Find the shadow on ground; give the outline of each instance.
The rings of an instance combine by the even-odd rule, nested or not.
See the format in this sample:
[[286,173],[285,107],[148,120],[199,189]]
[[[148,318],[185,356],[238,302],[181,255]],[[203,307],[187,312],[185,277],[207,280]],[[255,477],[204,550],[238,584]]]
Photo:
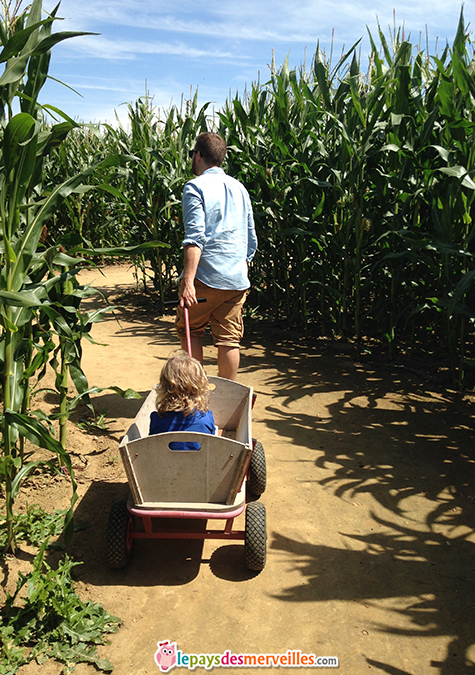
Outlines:
[[[85,527],[76,533],[71,548],[73,558],[84,563],[76,569],[76,579],[99,586],[117,585],[138,586],[166,586],[183,585],[191,582],[198,574],[201,564],[209,564],[212,573],[217,577],[230,581],[239,582],[252,578],[256,574],[246,569],[243,543],[227,543],[215,549],[210,558],[203,557],[203,541],[187,539],[179,540],[135,540],[130,563],[122,570],[114,570],[108,567],[106,556],[106,531],[110,508],[113,503],[128,496],[128,484],[97,481],[92,483],[84,496],[77,505],[74,516],[76,524]],[[176,529],[202,532],[206,527],[207,521],[170,521],[162,521],[164,529]],[[224,521],[210,526],[217,529],[224,527]]]
[[[297,565],[302,577],[302,584],[282,589],[276,596],[281,602],[363,601],[375,606],[393,600],[394,624],[379,624],[375,628],[385,634],[422,638],[447,637],[448,646],[444,661],[427,664],[441,675],[468,675],[475,672],[469,653],[475,642],[475,472],[474,413],[472,400],[446,388],[446,383],[423,363],[407,365],[356,360],[352,348],[345,344],[299,341],[250,335],[245,338],[241,366],[242,379],[257,373],[265,388],[264,423],[286,442],[303,446],[315,454],[306,467],[307,482],[317,490],[327,489],[343,500],[369,494],[388,516],[372,513],[373,531],[361,534],[340,532],[356,547],[340,549],[284,537],[275,526],[269,547],[288,557],[289,569]],[[195,578],[203,558],[199,542],[159,542],[145,542],[134,568],[112,577],[109,571],[91,573],[88,568],[88,556],[98,555],[103,546],[108,509],[125,486],[96,484],[78,506],[77,515],[96,513],[91,532],[93,547],[78,539],[76,559],[84,559],[83,574],[92,584],[184,584]],[[158,319],[137,308],[126,315],[132,326],[123,332],[123,338],[136,335],[149,337],[152,344],[168,344],[176,340],[170,318]],[[231,579],[234,560],[243,554],[239,546],[220,547],[208,561],[215,575]],[[393,675],[419,675],[403,671],[390,664],[367,658],[367,665]],[[412,499],[424,505],[417,515],[406,512]],[[295,405],[303,399],[313,402],[308,412]],[[317,409],[320,394],[332,402]],[[158,566],[149,566],[149,557],[157,552]]]
[[[287,538],[275,531],[270,546],[288,556],[292,567],[296,563],[303,577],[301,585],[284,589],[276,597],[285,602],[318,602],[337,600],[378,604],[382,600],[397,599],[395,625],[377,625],[376,630],[389,634],[423,637],[447,636],[449,643],[445,660],[429,664],[442,675],[467,675],[475,672],[475,665],[468,653],[475,643],[475,505],[474,409],[470,399],[441,386],[430,375],[386,364],[382,366],[355,360],[348,348],[331,345],[303,349],[289,343],[268,344],[264,358],[249,356],[245,357],[245,370],[270,370],[265,383],[273,389],[275,402],[266,406],[266,424],[290,444],[304,445],[315,453],[314,469],[330,469],[330,475],[321,480],[309,462],[306,474],[315,491],[325,489],[346,500],[368,494],[387,511],[387,519],[371,513],[375,531],[360,535],[340,532],[350,542],[358,542],[358,550],[330,548]],[[305,396],[316,402],[319,394],[326,394],[325,400],[334,400],[324,410],[306,413],[292,404]],[[387,664],[367,659],[368,665],[394,675],[412,675]],[[411,499],[417,501],[419,508],[411,513]],[[407,618],[408,627],[401,629],[401,617]]]

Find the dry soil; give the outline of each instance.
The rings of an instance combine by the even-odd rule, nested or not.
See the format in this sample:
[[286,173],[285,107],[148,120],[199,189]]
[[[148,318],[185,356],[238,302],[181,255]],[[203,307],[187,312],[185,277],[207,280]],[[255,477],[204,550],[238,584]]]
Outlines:
[[[248,331],[243,343],[239,380],[253,387],[258,397],[253,413],[253,436],[265,446],[268,468],[268,488],[261,498],[268,511],[268,555],[266,568],[258,575],[245,570],[242,543],[182,541],[137,541],[133,558],[127,569],[116,571],[107,568],[104,549],[106,524],[111,504],[128,493],[117,447],[142,402],[122,399],[110,391],[95,396],[96,410],[105,412],[109,431],[87,433],[70,423],[68,441],[80,486],[75,520],[88,526],[77,533],[69,553],[84,564],[75,568],[78,594],[98,602],[122,620],[122,627],[100,651],[114,663],[114,675],[140,675],[160,672],[153,659],[158,641],[173,640],[184,653],[282,654],[289,650],[338,658],[340,675],[362,675],[370,672],[397,675],[468,675],[475,672],[475,506],[474,397],[447,390],[430,370],[421,367],[412,369],[369,359],[356,361],[352,345]],[[123,307],[92,328],[97,344],[84,344],[84,366],[90,385],[130,387],[146,395],[157,381],[163,362],[178,346],[171,315],[160,316],[136,294],[132,272],[126,265],[85,272],[83,278]],[[69,478],[37,475],[26,484],[18,505],[36,503],[50,510],[68,505]],[[29,570],[33,551],[22,545],[16,558],[6,561],[4,588],[13,588],[17,570]],[[209,375],[217,374],[214,350],[209,340],[205,348],[205,367]],[[58,675],[61,666],[50,662],[40,667],[42,675]],[[39,665],[32,664],[20,670],[21,675],[40,673]],[[79,665],[76,675],[93,675],[94,667]],[[58,402],[49,394],[41,405],[54,407]],[[258,672],[257,668],[229,668],[227,672]],[[306,666],[298,672],[316,672]]]

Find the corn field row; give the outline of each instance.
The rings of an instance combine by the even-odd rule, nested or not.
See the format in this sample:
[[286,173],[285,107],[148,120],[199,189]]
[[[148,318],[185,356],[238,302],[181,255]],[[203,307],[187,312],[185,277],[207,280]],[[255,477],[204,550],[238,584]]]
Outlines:
[[[177,296],[177,277],[182,265],[183,226],[180,202],[184,184],[191,177],[188,153],[198,133],[208,129],[219,131],[228,141],[227,171],[245,183],[253,200],[259,249],[251,267],[252,290],[247,305],[251,314],[310,335],[337,336],[354,340],[360,350],[372,339],[387,343],[390,356],[407,349],[431,355],[435,366],[449,364],[455,382],[462,387],[474,353],[474,111],[475,89],[473,45],[462,15],[453,45],[432,56],[411,44],[399,30],[388,42],[379,30],[378,45],[371,35],[372,55],[367,73],[361,72],[356,45],[333,67],[318,49],[309,69],[272,68],[268,81],[231,100],[216,114],[198,106],[197,95],[165,111],[157,110],[147,96],[129,105],[130,128],[80,124],[53,106],[39,102],[54,46],[81,33],[52,32],[57,10],[45,17],[41,0],[35,0],[22,12],[19,5],[2,0],[0,22],[0,63],[5,64],[0,80],[0,395],[0,477],[4,488],[7,549],[15,550],[14,502],[23,480],[43,462],[33,461],[25,450],[26,440],[49,450],[57,459],[45,462],[52,471],[63,465],[71,475],[72,501],[66,520],[71,534],[72,507],[76,498],[74,474],[66,447],[66,420],[80,399],[92,406],[89,395],[100,391],[88,383],[81,366],[82,340],[90,338],[91,327],[109,308],[84,313],[80,303],[95,290],[81,286],[76,276],[83,265],[100,256],[132,256],[141,283],[164,300]],[[41,410],[33,410],[34,392],[49,366],[54,371],[60,411],[49,417]],[[45,111],[54,116],[55,123],[45,123]],[[59,440],[54,436],[53,421],[60,426]],[[135,393],[111,388],[121,395],[134,397]]]
[[371,38],[372,54],[367,72],[361,72],[356,45],[333,67],[318,49],[310,69],[273,68],[268,83],[253,85],[243,97],[228,101],[220,113],[208,115],[208,105],[198,110],[197,97],[165,111],[157,110],[146,97],[129,106],[130,131],[111,127],[76,130],[59,149],[50,166],[50,181],[79,171],[102,155],[122,153],[136,157],[110,183],[117,189],[73,196],[51,225],[49,236],[89,241],[91,246],[117,245],[157,240],[168,244],[137,260],[145,281],[165,299],[176,293],[176,274],[181,266],[182,221],[180,200],[184,182],[191,177],[187,153],[197,133],[210,128],[224,135],[229,147],[226,170],[245,184],[252,197],[260,248],[252,267],[252,292],[248,305],[256,314],[303,331],[349,338],[362,346],[368,337],[386,342],[391,357],[401,348],[433,354],[434,360],[448,354],[454,379],[462,385],[473,339],[475,266],[473,241],[475,85],[473,46],[461,13],[457,36],[438,56],[432,56],[407,41],[399,29],[387,40],[382,32]]

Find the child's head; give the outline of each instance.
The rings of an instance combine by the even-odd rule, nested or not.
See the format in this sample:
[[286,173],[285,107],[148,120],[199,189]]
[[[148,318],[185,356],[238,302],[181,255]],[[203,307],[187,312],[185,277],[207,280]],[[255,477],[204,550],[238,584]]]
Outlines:
[[208,407],[210,390],[208,381],[201,364],[185,352],[180,352],[168,360],[161,372],[160,381],[157,387],[156,408],[157,412],[162,415],[170,411],[181,412],[186,416],[196,409],[206,413]]

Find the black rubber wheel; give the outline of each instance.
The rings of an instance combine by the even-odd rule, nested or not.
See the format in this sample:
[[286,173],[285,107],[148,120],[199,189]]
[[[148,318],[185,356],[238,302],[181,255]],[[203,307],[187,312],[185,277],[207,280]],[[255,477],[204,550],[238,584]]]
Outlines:
[[264,505],[258,501],[247,504],[245,518],[245,559],[247,568],[254,571],[260,571],[265,567],[266,561],[266,544],[267,540],[266,519],[266,510]]
[[250,463],[248,477],[248,485],[250,492],[254,495],[259,496],[265,492],[267,480],[266,461],[264,449],[260,442],[256,441]]
[[110,511],[107,527],[106,544],[106,548],[107,560],[110,567],[117,569],[125,567],[129,560],[131,555],[133,540],[129,537],[133,527],[133,517],[127,509],[127,500],[123,500],[113,504]]

